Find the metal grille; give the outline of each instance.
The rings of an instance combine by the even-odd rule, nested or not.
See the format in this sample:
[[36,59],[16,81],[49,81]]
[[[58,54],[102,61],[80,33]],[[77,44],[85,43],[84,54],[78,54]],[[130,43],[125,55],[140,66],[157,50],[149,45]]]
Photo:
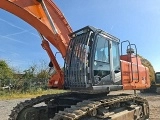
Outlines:
[[88,77],[88,58],[88,53],[90,52],[89,43],[90,38],[91,34],[91,31],[88,31],[88,32],[78,35],[71,40],[69,45],[65,61],[65,87],[70,88],[87,88],[89,86]]

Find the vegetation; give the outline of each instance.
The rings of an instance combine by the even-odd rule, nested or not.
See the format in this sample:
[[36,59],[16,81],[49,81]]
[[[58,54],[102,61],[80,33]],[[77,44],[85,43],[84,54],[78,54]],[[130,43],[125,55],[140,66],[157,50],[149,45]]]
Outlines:
[[47,86],[47,82],[50,76],[49,76],[48,72],[48,68],[45,61],[41,61],[40,66],[39,66],[35,64],[31,66],[27,69],[20,73],[21,72],[17,72],[8,65],[6,61],[2,60],[0,60],[0,99],[4,99],[19,98],[33,97],[38,95],[55,93],[64,92],[63,90],[49,90]]
[[54,90],[52,89],[42,90],[41,88],[36,91],[30,91],[23,93],[16,91],[12,90],[9,92],[4,91],[0,91],[0,100],[8,100],[12,99],[27,98],[34,98],[38,96],[39,96],[46,94],[55,94],[67,92],[65,90],[61,90],[55,89]]
[[14,75],[13,76],[14,72],[13,71],[4,60],[0,60],[0,86],[4,85],[5,84],[9,84],[9,79],[12,79]]

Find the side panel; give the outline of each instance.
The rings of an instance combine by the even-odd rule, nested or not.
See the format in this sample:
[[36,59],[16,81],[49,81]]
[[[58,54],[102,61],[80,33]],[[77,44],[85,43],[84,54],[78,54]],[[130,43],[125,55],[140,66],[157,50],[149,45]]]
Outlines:
[[137,65],[133,63],[132,64],[132,70],[131,68],[131,64],[130,62],[122,61],[121,62],[121,73],[122,79],[123,89],[128,90],[132,90],[149,88],[150,87],[150,83],[149,72],[148,68],[147,68],[142,65],[138,65],[138,71],[137,69]]

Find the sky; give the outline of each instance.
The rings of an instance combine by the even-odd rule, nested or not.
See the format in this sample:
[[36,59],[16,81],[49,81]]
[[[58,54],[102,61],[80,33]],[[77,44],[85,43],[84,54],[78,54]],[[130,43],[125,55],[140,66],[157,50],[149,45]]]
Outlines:
[[[138,50],[138,54],[139,54],[150,61],[156,71],[160,71],[160,19],[160,0],[53,0],[62,12],[69,23],[73,31],[77,30],[88,25],[101,29],[119,38],[121,41],[128,40],[132,43],[136,44]],[[47,53],[42,49],[41,44],[41,40],[36,30],[30,25],[19,18],[1,9],[0,10],[0,44],[1,42],[0,51],[0,59],[6,60],[11,66],[17,68],[15,69],[23,70],[36,63],[40,65],[40,61],[45,60],[43,61],[50,62]],[[60,54],[57,54],[57,58],[61,67],[63,66],[63,60]],[[52,47],[54,53],[58,51]]]

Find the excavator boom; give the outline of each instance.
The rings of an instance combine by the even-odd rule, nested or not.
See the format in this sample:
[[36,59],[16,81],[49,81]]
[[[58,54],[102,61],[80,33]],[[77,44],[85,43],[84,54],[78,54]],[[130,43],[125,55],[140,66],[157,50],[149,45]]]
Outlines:
[[[67,47],[70,39],[68,35],[68,34],[72,33],[72,31],[68,23],[61,12],[51,0],[43,0],[39,2],[36,0],[1,0],[0,8],[1,8],[17,16],[31,25],[39,32],[52,44],[60,51],[63,57],[65,57]],[[53,22],[57,24],[54,24],[54,29],[52,26],[49,19],[46,14],[45,12],[45,8],[49,12],[50,16],[51,17]],[[41,7],[43,6],[40,4],[45,4],[46,8]]]
[[63,83],[63,73],[55,57],[50,48],[49,43],[50,43],[59,50],[59,51],[62,55],[63,58],[65,58],[67,49],[69,43],[70,37],[68,36],[71,32],[72,34],[72,30],[65,18],[61,12],[54,3],[50,0],[5,0],[1,0],[0,7],[1,8],[17,16],[31,25],[38,31],[42,39],[42,46],[47,52],[49,56],[51,61],[53,64],[56,71],[56,74],[52,76],[49,82],[49,86],[51,87],[55,87],[62,88]]

